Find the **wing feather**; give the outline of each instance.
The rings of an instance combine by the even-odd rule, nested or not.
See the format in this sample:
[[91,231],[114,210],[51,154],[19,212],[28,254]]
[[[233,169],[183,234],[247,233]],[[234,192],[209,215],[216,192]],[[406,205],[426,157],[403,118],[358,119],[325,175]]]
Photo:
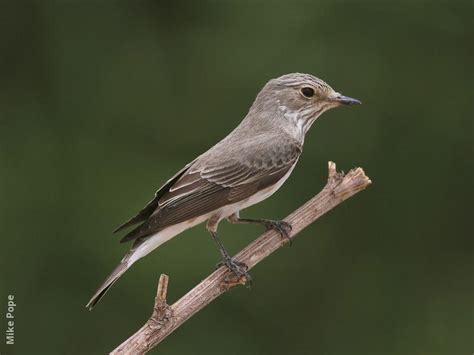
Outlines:
[[160,230],[172,225],[207,214],[229,204],[235,203],[251,196],[257,192],[278,182],[296,162],[301,152],[301,146],[293,141],[292,144],[282,144],[270,152],[258,151],[253,161],[243,162],[237,159],[221,159],[220,162],[225,161],[224,164],[214,161],[202,163],[197,159],[194,165],[188,165],[186,169],[175,175],[175,179],[166,185],[162,193],[156,195],[153,201],[153,211],[147,210],[147,216],[142,225],[134,229],[123,238],[121,242],[144,238]]
[[181,178],[186,171],[187,171],[194,161],[188,164],[171,178],[163,185],[157,190],[153,199],[147,203],[147,205],[143,208],[134,216],[116,228],[113,232],[115,233],[124,229],[131,226],[144,221],[151,216],[158,206],[158,201],[169,189],[173,184]]

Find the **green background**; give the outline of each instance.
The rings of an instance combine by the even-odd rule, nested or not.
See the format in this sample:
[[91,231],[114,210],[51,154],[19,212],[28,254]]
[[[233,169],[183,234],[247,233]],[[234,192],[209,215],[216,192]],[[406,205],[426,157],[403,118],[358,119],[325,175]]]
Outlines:
[[[361,99],[365,105],[329,111],[315,124],[306,139],[304,153],[290,180],[270,199],[245,211],[242,216],[282,218],[322,189],[327,176],[327,160],[333,160],[342,171],[361,165],[374,182],[371,187],[327,214],[303,232],[291,248],[283,248],[252,270],[253,289],[238,288],[215,301],[167,338],[153,353],[176,354],[467,354],[473,353],[473,229],[472,225],[473,175],[473,34],[471,1],[289,1],[285,2],[245,1],[182,2],[16,1],[1,1],[0,14],[0,190],[1,262],[0,307],[5,314],[8,294],[15,294],[15,346],[5,346],[6,319],[1,320],[1,354],[104,354],[119,344],[149,318],[160,272],[170,275],[169,301],[175,301],[211,271],[220,257],[203,225],[185,232],[135,265],[112,289],[92,313],[85,310],[84,304],[129,247],[110,231],[141,208],[168,177],[227,134],[243,118],[259,89],[271,78],[294,71],[314,73],[342,93]],[[231,252],[236,252],[262,232],[260,227],[221,224],[221,236]]]

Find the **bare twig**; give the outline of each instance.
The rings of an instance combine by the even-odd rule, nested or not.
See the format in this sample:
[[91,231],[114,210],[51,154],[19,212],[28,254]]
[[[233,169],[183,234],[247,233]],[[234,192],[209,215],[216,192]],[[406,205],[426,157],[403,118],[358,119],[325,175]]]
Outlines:
[[[166,305],[166,296],[168,281],[168,276],[161,274],[153,314],[147,322],[133,335],[114,350],[111,354],[144,354],[158,344],[188,319],[216,298],[231,288],[246,282],[245,277],[229,282],[229,271],[224,267],[220,267],[201,282],[180,299],[170,306]],[[340,203],[369,186],[371,182],[362,169],[358,168],[352,170],[346,175],[336,172],[336,164],[329,161],[329,171],[328,182],[321,192],[288,216],[285,220],[292,225],[291,238],[295,237],[298,233],[324,214]],[[236,261],[245,263],[250,269],[281,247],[289,242],[286,238],[282,238],[278,232],[270,230],[264,233],[235,256]]]

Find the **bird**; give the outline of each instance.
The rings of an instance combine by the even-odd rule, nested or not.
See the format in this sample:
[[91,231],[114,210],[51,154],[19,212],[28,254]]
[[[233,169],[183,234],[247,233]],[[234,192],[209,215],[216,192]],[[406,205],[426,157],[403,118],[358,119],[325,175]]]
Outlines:
[[266,199],[279,189],[291,174],[302,152],[306,133],[318,117],[327,110],[340,106],[362,104],[359,100],[345,96],[331,88],[326,82],[310,74],[291,73],[269,80],[259,92],[245,117],[232,132],[208,150],[186,165],[159,188],[151,201],[134,216],[117,228],[114,233],[135,226],[120,242],[134,242],[119,264],[100,286],[85,307],[91,310],[117,280],[137,261],[167,241],[194,226],[206,222],[206,227],[220,252],[222,260],[219,265],[224,265],[236,276],[251,279],[247,272],[247,266],[231,258],[218,235],[218,224],[225,219],[234,224],[259,224],[279,232],[284,238],[288,238],[292,226],[286,222],[277,220],[241,218],[239,212]]

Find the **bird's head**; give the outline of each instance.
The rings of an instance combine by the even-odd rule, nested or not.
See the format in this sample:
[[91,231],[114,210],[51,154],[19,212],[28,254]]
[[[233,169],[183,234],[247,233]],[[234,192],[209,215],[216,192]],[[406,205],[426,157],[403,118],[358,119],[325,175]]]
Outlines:
[[289,123],[300,129],[303,135],[307,132],[311,125],[321,114],[329,109],[343,105],[353,105],[362,104],[359,100],[344,96],[333,89],[326,83],[322,80],[310,74],[293,73],[284,75],[269,81],[259,93],[252,107],[251,112],[268,112],[273,114],[264,116],[278,124],[282,124]]

